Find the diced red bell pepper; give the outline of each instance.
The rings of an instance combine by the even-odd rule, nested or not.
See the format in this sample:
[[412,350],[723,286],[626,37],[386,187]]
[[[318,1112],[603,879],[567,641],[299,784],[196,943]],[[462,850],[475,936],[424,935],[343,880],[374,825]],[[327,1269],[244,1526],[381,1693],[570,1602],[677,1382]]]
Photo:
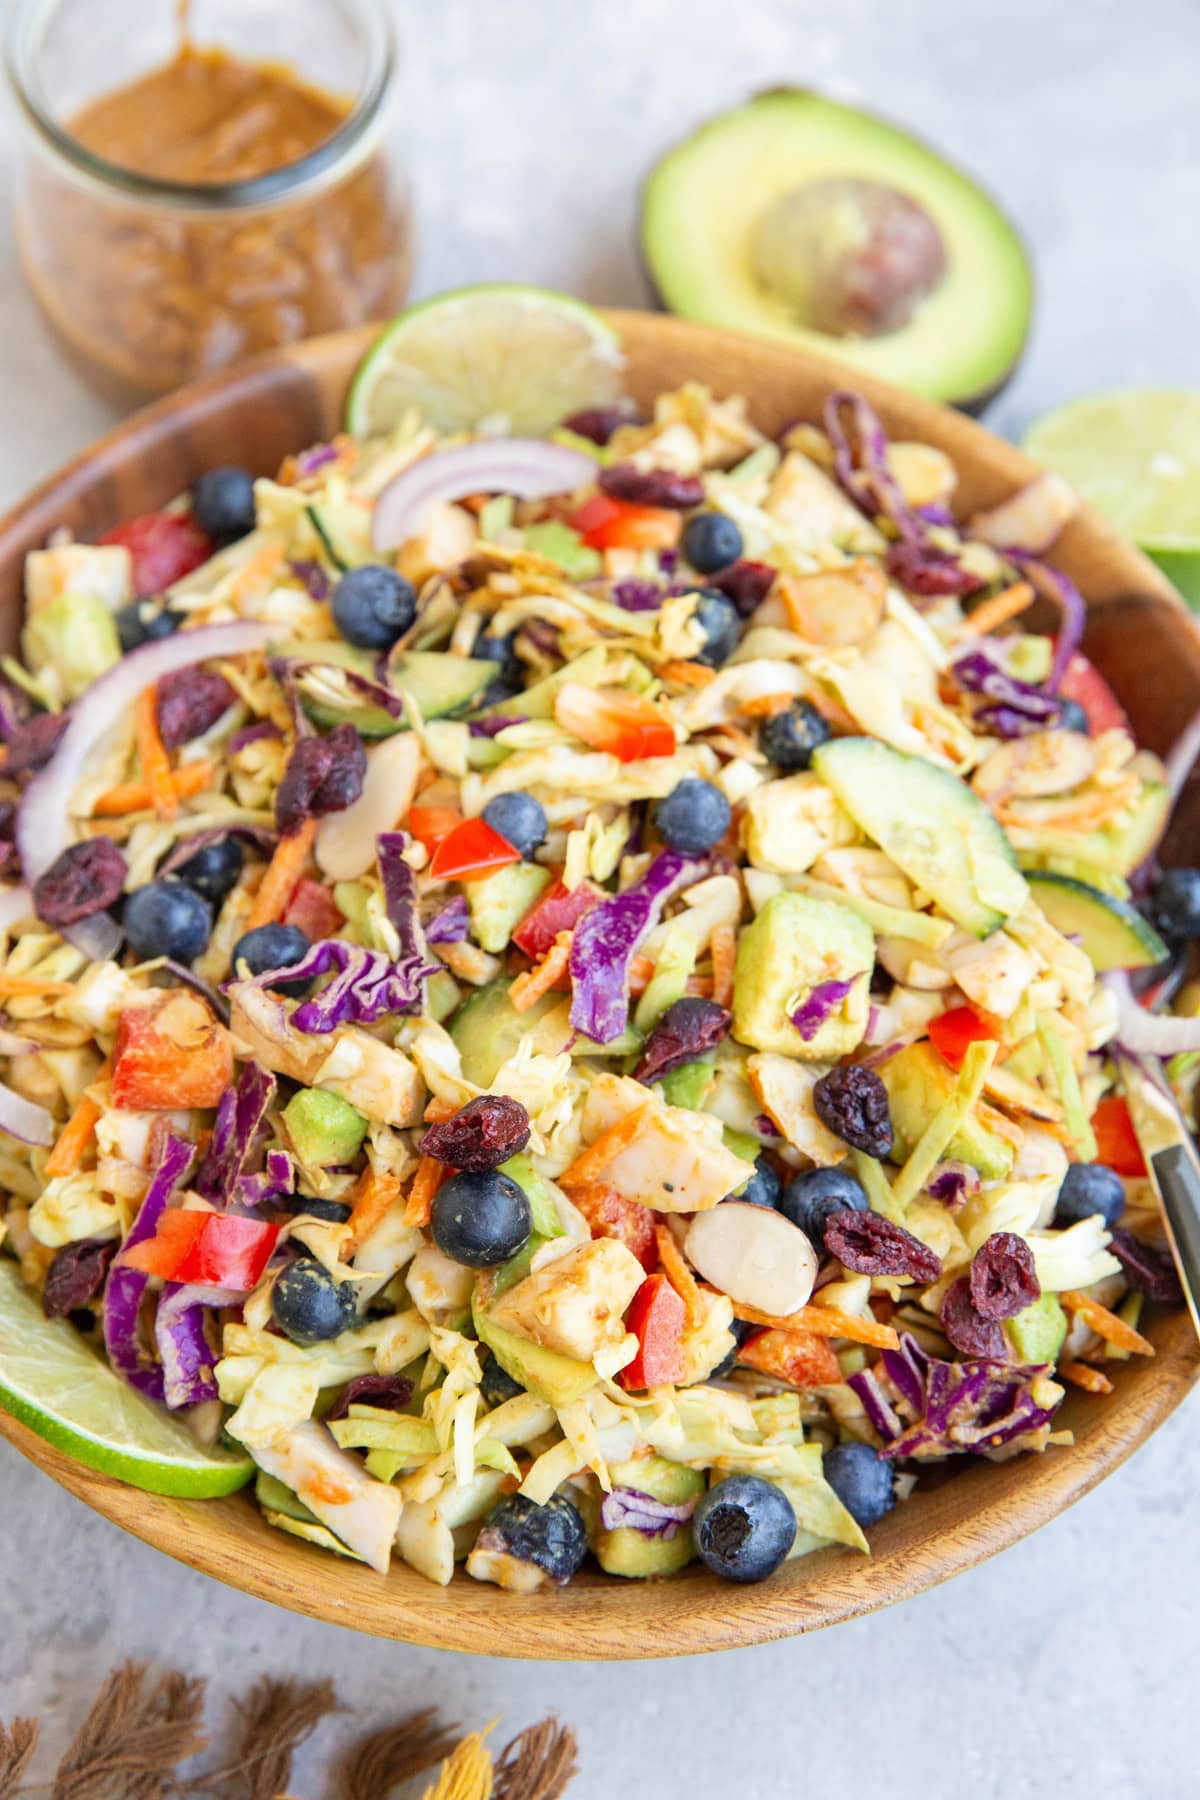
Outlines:
[[572,682],[564,684],[555,697],[554,710],[556,719],[563,728],[591,747],[615,755],[621,763],[672,755],[677,747],[674,728],[666,717],[653,703],[641,696],[619,689],[592,688]]
[[618,1375],[619,1385],[634,1392],[681,1381],[684,1370],[682,1343],[686,1315],[683,1302],[663,1273],[649,1275],[636,1292],[626,1316],[626,1328],[639,1338],[639,1350],[633,1359]]
[[1097,1145],[1097,1161],[1107,1166],[1119,1175],[1132,1178],[1146,1176],[1147,1169],[1124,1095],[1113,1094],[1101,1101],[1092,1116],[1091,1123]]
[[603,896],[588,882],[581,882],[574,890],[568,890],[562,880],[557,880],[538,900],[512,933],[512,940],[518,948],[535,961],[539,961],[548,953],[559,933],[572,930],[582,917],[594,907]]
[[615,1239],[623,1243],[639,1261],[648,1273],[657,1268],[658,1256],[655,1233],[655,1215],[650,1209],[617,1193],[611,1189],[599,1185],[576,1192],[572,1197],[575,1204],[588,1221],[593,1237]]
[[230,1037],[199,996],[183,991],[169,994],[163,1004],[127,1007],[119,1017],[113,1059],[111,1090],[114,1106],[130,1110],[167,1110],[215,1107],[233,1080],[233,1057]]
[[678,512],[629,502],[599,493],[584,502],[570,518],[569,523],[582,537],[585,544],[599,550],[618,548],[643,549],[669,548],[678,543],[682,532],[682,518]]
[[430,854],[463,822],[462,816],[455,808],[447,806],[425,806],[413,804],[408,811],[408,828],[412,836],[420,842]]
[[999,1041],[999,1032],[992,1022],[967,1004],[949,1010],[933,1018],[927,1026],[929,1038],[944,1060],[956,1071],[960,1068],[969,1047],[976,1042]]
[[811,1388],[835,1384],[842,1380],[842,1370],[828,1340],[774,1328],[769,1328],[755,1334],[742,1345],[737,1354],[740,1362],[799,1388]]
[[216,546],[190,514],[154,513],[134,518],[106,533],[98,541],[105,545],[121,545],[131,553],[133,590],[136,596],[159,594],[208,560],[213,554]]
[[1069,663],[1059,686],[1061,698],[1075,700],[1082,708],[1087,718],[1089,733],[1095,736],[1109,729],[1120,728],[1133,735],[1129,719],[1109,684],[1089,660],[1077,652]]
[[521,860],[519,851],[480,817],[461,821],[436,847],[429,865],[429,874],[433,880],[471,880],[490,874],[503,867]]
[[121,1254],[120,1261],[143,1272],[175,1282],[226,1287],[248,1293],[260,1279],[280,1234],[278,1225],[241,1216],[175,1208],[163,1213],[154,1235]]
[[298,883],[282,916],[282,923],[300,928],[313,943],[332,937],[341,929],[344,919],[328,888],[317,881],[305,877]]

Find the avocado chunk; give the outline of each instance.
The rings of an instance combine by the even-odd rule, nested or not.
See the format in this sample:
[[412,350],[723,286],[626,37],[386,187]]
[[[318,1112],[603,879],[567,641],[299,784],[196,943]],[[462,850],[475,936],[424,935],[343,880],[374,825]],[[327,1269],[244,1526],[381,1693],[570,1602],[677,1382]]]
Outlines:
[[501,1170],[521,1187],[530,1204],[532,1231],[544,1241],[564,1234],[560,1216],[548,1183],[535,1168],[530,1157],[524,1153],[518,1153],[499,1166]]
[[1124,900],[1066,875],[1046,872],[1030,872],[1026,877],[1034,898],[1051,924],[1065,936],[1077,936],[1097,972],[1148,967],[1168,959],[1168,948],[1143,915]]
[[[874,933],[862,919],[840,905],[787,890],[770,898],[741,938],[736,961],[733,1002],[733,1036],[758,1050],[818,1061],[840,1057],[857,1047],[865,1033],[868,1018],[870,977],[874,966]],[[811,1002],[814,1016],[806,1025],[807,1037],[792,1021],[792,1015]],[[847,992],[825,985],[852,983]],[[823,1003],[829,1005],[828,1016],[820,1020]]]
[[1021,910],[1029,894],[1007,836],[981,799],[956,775],[923,758],[903,753],[874,738],[845,737],[823,744],[813,755],[813,766],[866,835],[884,850],[917,887],[929,894],[948,918],[978,937],[986,937]]
[[550,871],[536,864],[522,861],[510,864],[490,875],[465,883],[473,937],[484,951],[499,955],[507,946],[513,931],[533,906],[551,880]]
[[664,306],[685,316],[848,359],[866,371],[937,399],[976,408],[1002,387],[1017,363],[1028,332],[1033,298],[1032,272],[1017,232],[992,199],[964,172],[891,123],[814,92],[776,88],[714,118],[663,156],[650,173],[642,196],[641,243],[649,275]]
[[[650,1537],[634,1528],[606,1529],[601,1522],[596,1533],[595,1554],[605,1572],[634,1579],[673,1573],[690,1562],[695,1555],[690,1523],[679,1523],[673,1536]],[[706,1477],[701,1473],[654,1455],[610,1465],[609,1472],[614,1488],[630,1489],[668,1504],[677,1505],[698,1501],[706,1489]]]
[[367,1131],[367,1120],[354,1106],[336,1094],[318,1089],[300,1089],[287,1104],[282,1116],[295,1151],[302,1162],[312,1167],[324,1167],[347,1163],[358,1153]]
[[501,1367],[531,1395],[554,1407],[564,1406],[579,1398],[598,1382],[598,1377],[592,1365],[544,1348],[495,1324],[477,1292],[473,1302],[473,1321],[476,1338],[488,1348]]
[[1028,1364],[1055,1362],[1066,1339],[1069,1322],[1057,1295],[1045,1292],[1040,1298],[1005,1322],[1005,1329],[1016,1355],[1021,1362]]
[[[904,1048],[879,1066],[878,1072],[887,1090],[895,1140],[893,1161],[904,1162],[938,1110],[957,1089],[957,1076],[930,1043],[922,1042]],[[983,1179],[1002,1179],[1010,1173],[1014,1155],[1012,1145],[970,1117],[949,1143],[944,1153],[947,1159],[965,1162],[976,1168]]]
[[699,1111],[703,1109],[703,1103],[715,1077],[715,1058],[708,1056],[683,1064],[668,1073],[661,1081],[662,1096],[666,1104]]

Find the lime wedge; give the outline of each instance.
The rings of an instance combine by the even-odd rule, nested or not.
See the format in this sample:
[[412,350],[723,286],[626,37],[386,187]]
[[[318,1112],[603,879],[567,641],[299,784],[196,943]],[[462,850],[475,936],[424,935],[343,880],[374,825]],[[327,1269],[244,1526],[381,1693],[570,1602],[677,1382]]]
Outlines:
[[1154,558],[1191,604],[1200,606],[1200,392],[1159,389],[1129,389],[1069,402],[1034,424],[1024,438],[1025,447],[1033,457],[1064,475],[1086,499]]
[[227,1495],[244,1485],[254,1473],[254,1463],[243,1453],[201,1447],[180,1422],[138,1394],[101,1361],[66,1320],[45,1320],[36,1297],[24,1286],[14,1263],[0,1261],[0,1405],[54,1446],[96,1470],[151,1492],[185,1498],[213,1498]]
[[355,435],[373,435],[392,429],[410,407],[441,434],[487,428],[518,435],[543,435],[579,409],[610,404],[621,396],[624,360],[616,333],[587,304],[555,292],[513,284],[488,284],[451,291],[409,308],[386,327],[356,373],[347,404],[347,429]]

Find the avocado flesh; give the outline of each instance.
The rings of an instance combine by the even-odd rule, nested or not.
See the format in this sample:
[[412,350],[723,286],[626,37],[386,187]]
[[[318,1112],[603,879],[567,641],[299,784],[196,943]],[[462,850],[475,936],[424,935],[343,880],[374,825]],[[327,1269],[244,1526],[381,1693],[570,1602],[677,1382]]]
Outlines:
[[[601,1524],[596,1535],[595,1552],[599,1564],[607,1573],[635,1579],[673,1573],[694,1559],[695,1551],[690,1524],[681,1524],[673,1537],[652,1538],[631,1527],[609,1530]],[[610,1465],[609,1473],[614,1486],[632,1489],[668,1504],[683,1504],[700,1498],[706,1489],[705,1475],[655,1455]]]
[[[1031,271],[1019,236],[995,204],[968,176],[896,126],[814,93],[777,89],[719,116],[666,154],[651,171],[643,195],[641,234],[645,262],[663,305],[683,316],[753,333],[841,359],[935,399],[976,406],[998,389],[1014,369],[1028,333],[1033,295]],[[945,246],[948,270],[934,292],[917,304],[907,325],[875,337],[842,337],[809,328],[755,274],[755,240],[760,220],[789,193],[831,177],[881,183],[909,197],[929,215]]]
[[477,1293],[473,1305],[473,1324],[477,1339],[489,1349],[501,1367],[531,1395],[554,1407],[567,1406],[595,1386],[599,1378],[591,1365],[549,1350],[502,1328],[493,1321],[481,1297]]
[[[950,1098],[957,1084],[956,1074],[929,1043],[922,1042],[904,1048],[878,1068],[887,1092],[895,1139],[893,1161],[903,1163],[942,1104]],[[965,1162],[977,1169],[982,1179],[1003,1179],[1010,1173],[1014,1154],[1012,1146],[971,1117],[953,1138],[943,1154],[949,1160]]]
[[1019,1360],[1025,1364],[1052,1363],[1056,1361],[1068,1333],[1069,1323],[1065,1312],[1056,1295],[1047,1293],[1005,1322],[1004,1329]]

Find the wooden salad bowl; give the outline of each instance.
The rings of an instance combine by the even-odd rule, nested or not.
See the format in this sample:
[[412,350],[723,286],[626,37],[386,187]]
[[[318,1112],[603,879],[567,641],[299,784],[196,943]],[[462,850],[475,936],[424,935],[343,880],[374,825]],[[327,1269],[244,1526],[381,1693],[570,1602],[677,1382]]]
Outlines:
[[[75,1463],[2,1411],[0,1430],[26,1457],[95,1511],[178,1560],[242,1590],[295,1611],[388,1638],[461,1651],[544,1659],[639,1659],[743,1646],[828,1626],[930,1588],[1016,1542],[1085,1494],[1129,1455],[1179,1405],[1197,1378],[1200,1360],[1187,1314],[1152,1309],[1147,1329],[1158,1354],[1115,1366],[1112,1397],[1070,1393],[1059,1419],[1076,1433],[1075,1446],[1001,1462],[951,1466],[923,1478],[913,1498],[873,1529],[871,1558],[835,1546],[793,1562],[760,1587],[724,1585],[696,1565],[672,1579],[642,1583],[584,1573],[562,1592],[515,1596],[460,1575],[444,1590],[399,1563],[384,1577],[268,1528],[246,1494],[212,1502],[184,1502],[143,1493]],[[16,643],[22,607],[22,557],[61,525],[85,537],[167,501],[207,467],[230,461],[273,473],[285,455],[328,437],[340,426],[347,383],[372,334],[358,331],[314,340],[161,401],[123,424],[42,486],[0,524],[0,601],[5,649]],[[814,356],[664,316],[617,311],[610,316],[625,340],[632,393],[643,403],[691,378],[747,398],[758,426],[771,433],[797,417],[816,420],[828,391],[845,384],[865,392],[893,436],[924,441],[947,451],[961,472],[956,504],[964,512],[995,502],[1036,473],[1028,458],[961,415]],[[1163,753],[1200,703],[1200,632],[1161,574],[1096,516],[1085,511],[1072,522],[1054,553],[1091,602],[1086,647],[1125,705],[1144,744]],[[1184,846],[1199,822],[1194,805],[1173,830]]]

